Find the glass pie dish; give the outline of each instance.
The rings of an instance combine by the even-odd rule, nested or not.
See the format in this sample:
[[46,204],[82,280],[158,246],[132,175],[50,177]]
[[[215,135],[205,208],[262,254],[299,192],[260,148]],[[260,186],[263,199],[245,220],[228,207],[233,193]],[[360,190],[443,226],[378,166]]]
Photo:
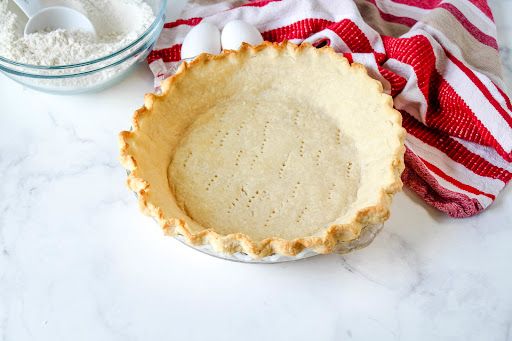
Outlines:
[[[134,113],[131,130],[119,132],[120,162],[128,172],[127,185],[137,195],[141,211],[155,219],[166,235],[173,236],[200,251],[227,260],[255,263],[271,263],[295,260],[328,253],[345,253],[369,244],[388,218],[393,195],[401,189],[400,175],[403,169],[404,135],[400,113],[393,109],[391,97],[383,93],[382,85],[368,76],[363,66],[350,63],[331,49],[317,49],[308,44],[266,43],[257,46],[243,45],[239,51],[226,51],[220,55],[201,55],[189,63],[183,63],[175,75],[163,82],[161,93],[145,95],[143,106]],[[276,65],[271,73],[266,66],[270,63]]]
[[[207,255],[226,260],[243,263],[264,264],[280,263],[300,260],[317,256],[321,254],[311,249],[306,248],[295,256],[287,256],[278,254],[274,254],[258,259],[256,259],[249,255],[243,252],[238,252],[231,254],[222,253],[213,249],[212,245],[207,243],[202,245],[193,245],[187,242],[186,238],[182,234],[172,236],[181,243]],[[343,254],[358,250],[367,246],[372,243],[372,242],[382,229],[384,225],[383,223],[380,224],[370,225],[363,228],[358,238],[356,239],[338,244],[334,253]],[[137,193],[134,192],[136,198],[138,198]]]
[[70,94],[100,90],[110,86],[124,77],[131,71],[136,64],[144,60],[151,50],[161,32],[165,19],[167,0],[145,0],[153,10],[155,18],[151,25],[143,33],[132,42],[113,53],[94,60],[74,64],[53,66],[43,66],[20,63],[0,56],[0,71],[10,78],[31,88],[44,92],[62,94]]
[[[260,259],[255,259],[246,253],[240,252],[229,254],[220,253],[215,251],[210,244],[206,244],[197,246],[188,244],[185,238],[181,234],[174,237],[186,245],[191,247],[196,250],[214,257],[237,262],[263,264],[280,263],[304,259],[316,256],[320,254],[310,249],[305,249],[295,256],[286,256],[278,254],[269,255]],[[340,243],[337,247],[335,253],[342,254],[348,253],[365,247],[369,245],[383,228],[383,224],[365,226],[358,238],[351,241]]]

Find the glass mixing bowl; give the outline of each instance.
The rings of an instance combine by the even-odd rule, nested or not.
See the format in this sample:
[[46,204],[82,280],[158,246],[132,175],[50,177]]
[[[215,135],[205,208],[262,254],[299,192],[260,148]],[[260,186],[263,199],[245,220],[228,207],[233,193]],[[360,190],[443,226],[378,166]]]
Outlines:
[[0,56],[0,70],[10,78],[33,89],[51,93],[68,94],[100,90],[109,86],[118,81],[128,74],[137,63],[144,60],[154,45],[162,29],[164,23],[167,4],[167,0],[145,0],[152,8],[155,15],[155,19],[145,32],[132,42],[115,52],[100,58],[81,63],[55,66],[44,66],[25,64],[4,58]]

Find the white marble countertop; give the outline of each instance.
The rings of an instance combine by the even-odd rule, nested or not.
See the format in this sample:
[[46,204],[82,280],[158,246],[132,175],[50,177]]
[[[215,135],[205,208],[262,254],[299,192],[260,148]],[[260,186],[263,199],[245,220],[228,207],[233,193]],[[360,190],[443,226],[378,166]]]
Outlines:
[[[152,91],[152,77],[144,65],[125,81],[102,93],[74,96],[54,96],[32,91],[0,75],[2,107],[0,119],[0,341],[45,340],[323,340],[512,340],[512,190],[509,186],[490,209],[478,216],[462,220],[451,219],[426,206],[408,190],[396,197],[392,215],[384,230],[368,248],[345,256],[329,255],[292,263],[271,265],[250,265],[224,261],[200,253],[163,234],[153,221],[139,213],[135,199],[124,185],[125,173],[117,161],[117,132],[129,127],[132,111],[141,105],[143,93]],[[512,13],[512,0],[492,2],[498,22],[509,87],[512,83],[512,27],[505,14]]]

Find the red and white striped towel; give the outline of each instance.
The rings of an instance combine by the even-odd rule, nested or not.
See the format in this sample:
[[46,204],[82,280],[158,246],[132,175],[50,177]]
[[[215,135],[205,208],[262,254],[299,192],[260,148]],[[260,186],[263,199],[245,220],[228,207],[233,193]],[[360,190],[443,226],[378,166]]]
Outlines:
[[230,20],[239,19],[249,22],[259,29],[265,40],[319,43],[327,43],[351,61],[364,64],[372,76],[382,82],[386,91],[394,97],[395,107],[402,112],[404,126],[407,130],[404,182],[428,203],[454,217],[466,217],[476,214],[490,205],[512,176],[512,105],[505,92],[496,40],[496,29],[491,12],[485,0],[343,0],[286,0],[206,2],[196,0],[188,5],[179,20],[166,24],[153,52],[147,58],[157,81],[167,77],[180,59],[180,45],[190,28],[203,20],[216,24],[220,29]]

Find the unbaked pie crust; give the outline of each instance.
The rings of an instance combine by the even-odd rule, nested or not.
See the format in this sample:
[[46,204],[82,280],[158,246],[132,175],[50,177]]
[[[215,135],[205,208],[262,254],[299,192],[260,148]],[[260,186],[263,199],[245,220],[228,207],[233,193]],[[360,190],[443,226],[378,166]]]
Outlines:
[[387,219],[393,194],[401,189],[400,175],[403,170],[404,130],[401,125],[401,115],[393,109],[391,97],[383,93],[381,83],[368,76],[363,66],[349,62],[330,48],[317,49],[309,45],[263,43],[255,48],[245,44],[239,51],[227,51],[217,56],[202,54],[190,63],[183,63],[178,72],[163,83],[161,95],[151,94],[145,96],[145,105],[134,114],[133,130],[120,133],[121,162],[129,172],[128,185],[138,196],[142,210],[155,218],[168,235],[183,235],[191,245],[210,243],[216,251],[229,254],[242,251],[257,259],[272,254],[295,255],[307,247],[321,254],[335,251],[337,244],[357,239],[364,227],[381,223]]

